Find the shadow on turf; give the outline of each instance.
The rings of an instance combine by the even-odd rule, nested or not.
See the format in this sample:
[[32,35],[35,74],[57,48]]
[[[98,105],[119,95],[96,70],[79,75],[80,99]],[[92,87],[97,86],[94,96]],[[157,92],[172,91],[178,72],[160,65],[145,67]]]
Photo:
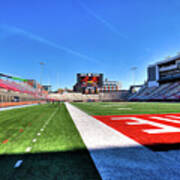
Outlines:
[[[6,155],[0,155],[0,179],[7,180],[17,179],[20,180],[37,180],[52,180],[50,179],[57,180],[63,180],[70,179],[77,180],[92,179],[97,180],[101,179],[87,151],[88,150],[71,150],[73,151],[59,152],[47,152],[32,154],[28,154]],[[20,168],[14,169],[14,166],[19,159],[24,161]]]
[[150,144],[145,145],[145,146],[153,151],[157,152],[158,151],[165,151],[176,150],[180,150],[180,143],[172,143],[174,144],[165,143],[159,144],[161,143],[157,144],[159,143],[155,144],[152,144],[148,145]]
[[[87,150],[82,150],[78,149],[64,152],[46,152],[31,154],[16,154],[0,155],[0,179],[7,180],[15,179],[36,180],[52,180],[50,179],[57,180],[89,180],[94,179],[92,180],[97,180],[101,179],[97,170]],[[103,157],[107,158],[109,154],[112,157],[114,157],[116,162],[114,165],[115,167],[117,163],[123,167],[128,165],[127,164],[123,164],[122,159],[128,160],[130,162],[132,158],[145,164],[144,158],[147,154],[142,155],[146,151],[140,146],[136,147],[114,148],[109,148],[93,150],[94,154],[101,157],[103,162]],[[180,149],[180,143],[175,144],[157,144],[147,145],[145,146],[154,151],[166,151],[171,150]],[[14,165],[19,159],[24,161],[20,168],[14,169]],[[107,164],[104,165],[107,166]]]

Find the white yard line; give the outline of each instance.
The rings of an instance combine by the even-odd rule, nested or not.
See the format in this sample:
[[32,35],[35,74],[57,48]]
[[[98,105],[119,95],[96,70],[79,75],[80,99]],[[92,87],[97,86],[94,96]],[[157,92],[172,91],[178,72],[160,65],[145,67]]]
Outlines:
[[[57,112],[58,111],[58,107],[51,115],[44,124],[42,129],[40,130],[41,132],[44,131],[45,128],[44,127],[45,125],[46,127],[53,118]],[[30,152],[32,149],[32,147],[27,147],[26,150],[26,152]],[[32,140],[33,143],[36,143],[37,141],[36,137],[35,139]],[[40,131],[39,133],[38,131],[37,136],[39,136],[40,138],[41,134]]]
[[33,147],[27,147],[26,152],[30,152],[32,148]]
[[46,127],[55,115],[57,113],[58,109],[58,107],[51,115],[48,119],[44,124],[42,128],[43,129],[47,128]]
[[32,143],[33,142],[34,144],[37,140],[38,139],[33,139]]
[[[58,110],[58,107],[51,115],[45,123],[47,125],[52,119]],[[20,167],[23,162],[23,160],[18,160],[20,161],[17,161],[14,167],[15,168],[16,168]],[[32,149],[32,147],[27,147],[25,151],[26,153],[30,153]],[[37,141],[37,140],[35,137],[32,141],[32,143],[36,143]],[[43,127],[40,131],[42,131],[40,132],[44,131],[44,129]],[[37,136],[40,136],[41,134],[42,133],[38,133]]]
[[132,110],[132,108],[117,108],[117,110]]
[[[129,179],[137,180],[156,179],[179,179],[180,175],[180,168],[179,164],[176,160],[163,158],[165,154],[167,156],[166,152],[161,153],[161,152],[156,153],[146,148],[123,134],[118,132],[111,128],[107,126],[103,123],[88,115],[74,106],[66,102],[66,106],[85,144],[88,149],[93,160],[103,180]],[[163,176],[161,172],[165,172]]]

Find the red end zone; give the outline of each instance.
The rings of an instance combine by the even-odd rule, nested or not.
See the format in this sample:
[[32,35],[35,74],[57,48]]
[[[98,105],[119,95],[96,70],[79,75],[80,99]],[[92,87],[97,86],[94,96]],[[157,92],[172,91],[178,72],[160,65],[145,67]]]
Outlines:
[[165,114],[161,115],[154,114],[150,115],[135,115],[113,116],[93,116],[97,119],[116,130],[120,132],[134,140],[139,143],[155,151],[161,151],[175,149],[180,149],[180,114]]

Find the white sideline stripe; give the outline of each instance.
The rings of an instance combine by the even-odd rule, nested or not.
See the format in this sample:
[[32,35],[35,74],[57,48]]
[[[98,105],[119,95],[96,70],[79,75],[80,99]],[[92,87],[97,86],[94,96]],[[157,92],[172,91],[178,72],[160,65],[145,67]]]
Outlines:
[[28,147],[26,150],[26,152],[30,152],[32,148],[33,147]]
[[[129,146],[139,146],[140,144],[134,141],[113,129],[101,122],[92,117],[87,115],[87,114],[68,103],[66,103],[67,108],[69,111],[72,118],[75,123],[75,124],[82,135],[82,139],[83,137],[87,143],[88,148],[91,149],[103,148],[110,147]],[[104,134],[108,134],[107,135],[106,139],[104,138]],[[119,138],[123,139],[121,140],[121,142]]]
[[35,103],[36,104],[25,105],[15,106],[3,108],[0,108],[0,111],[5,111],[9,110],[22,108],[34,106],[39,105]]
[[103,123],[88,115],[74,106],[68,103],[65,103],[68,110],[87,148],[88,149],[97,169],[103,180],[131,179],[136,180],[143,179],[147,179],[147,175],[153,179],[162,179],[161,171],[166,172],[166,177],[177,179],[180,177],[180,168],[179,164],[176,159],[169,157],[168,154],[159,152],[157,153],[153,152],[131,139],[121,133],[118,132]]

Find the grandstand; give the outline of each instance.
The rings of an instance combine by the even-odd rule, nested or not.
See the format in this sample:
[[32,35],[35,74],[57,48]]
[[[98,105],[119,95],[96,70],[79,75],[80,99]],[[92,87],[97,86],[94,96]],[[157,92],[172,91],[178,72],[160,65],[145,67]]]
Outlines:
[[[97,87],[103,87],[103,78],[102,80],[103,75],[101,74],[92,74],[88,73],[90,74],[84,74],[89,76],[86,77],[97,77],[93,79],[95,79],[99,80],[99,86],[98,85],[92,86],[91,81],[88,81],[87,86],[88,87],[94,87],[89,90],[91,90],[95,87],[94,91],[89,94],[90,93],[83,93],[89,88],[84,89],[80,89],[80,92],[76,91],[75,92],[71,91],[65,91],[62,93],[49,93],[43,89],[43,87],[34,80],[28,80],[14,77],[2,74],[0,74],[0,107],[3,107],[19,105],[31,104],[35,103],[51,101],[83,102],[87,102],[108,101],[121,101],[126,100],[129,93],[128,91],[118,90],[114,90],[117,88],[115,88],[111,91],[110,87],[109,90],[107,91],[102,91],[98,92]],[[84,77],[82,73],[77,75],[79,81],[79,77]],[[79,89],[77,85],[75,89]],[[85,87],[84,85],[83,88]]]
[[140,90],[136,93],[129,97],[129,100],[134,101],[180,101],[180,55],[177,55],[177,56],[166,59],[165,60],[149,66],[148,69],[148,79],[144,86],[140,88]]

